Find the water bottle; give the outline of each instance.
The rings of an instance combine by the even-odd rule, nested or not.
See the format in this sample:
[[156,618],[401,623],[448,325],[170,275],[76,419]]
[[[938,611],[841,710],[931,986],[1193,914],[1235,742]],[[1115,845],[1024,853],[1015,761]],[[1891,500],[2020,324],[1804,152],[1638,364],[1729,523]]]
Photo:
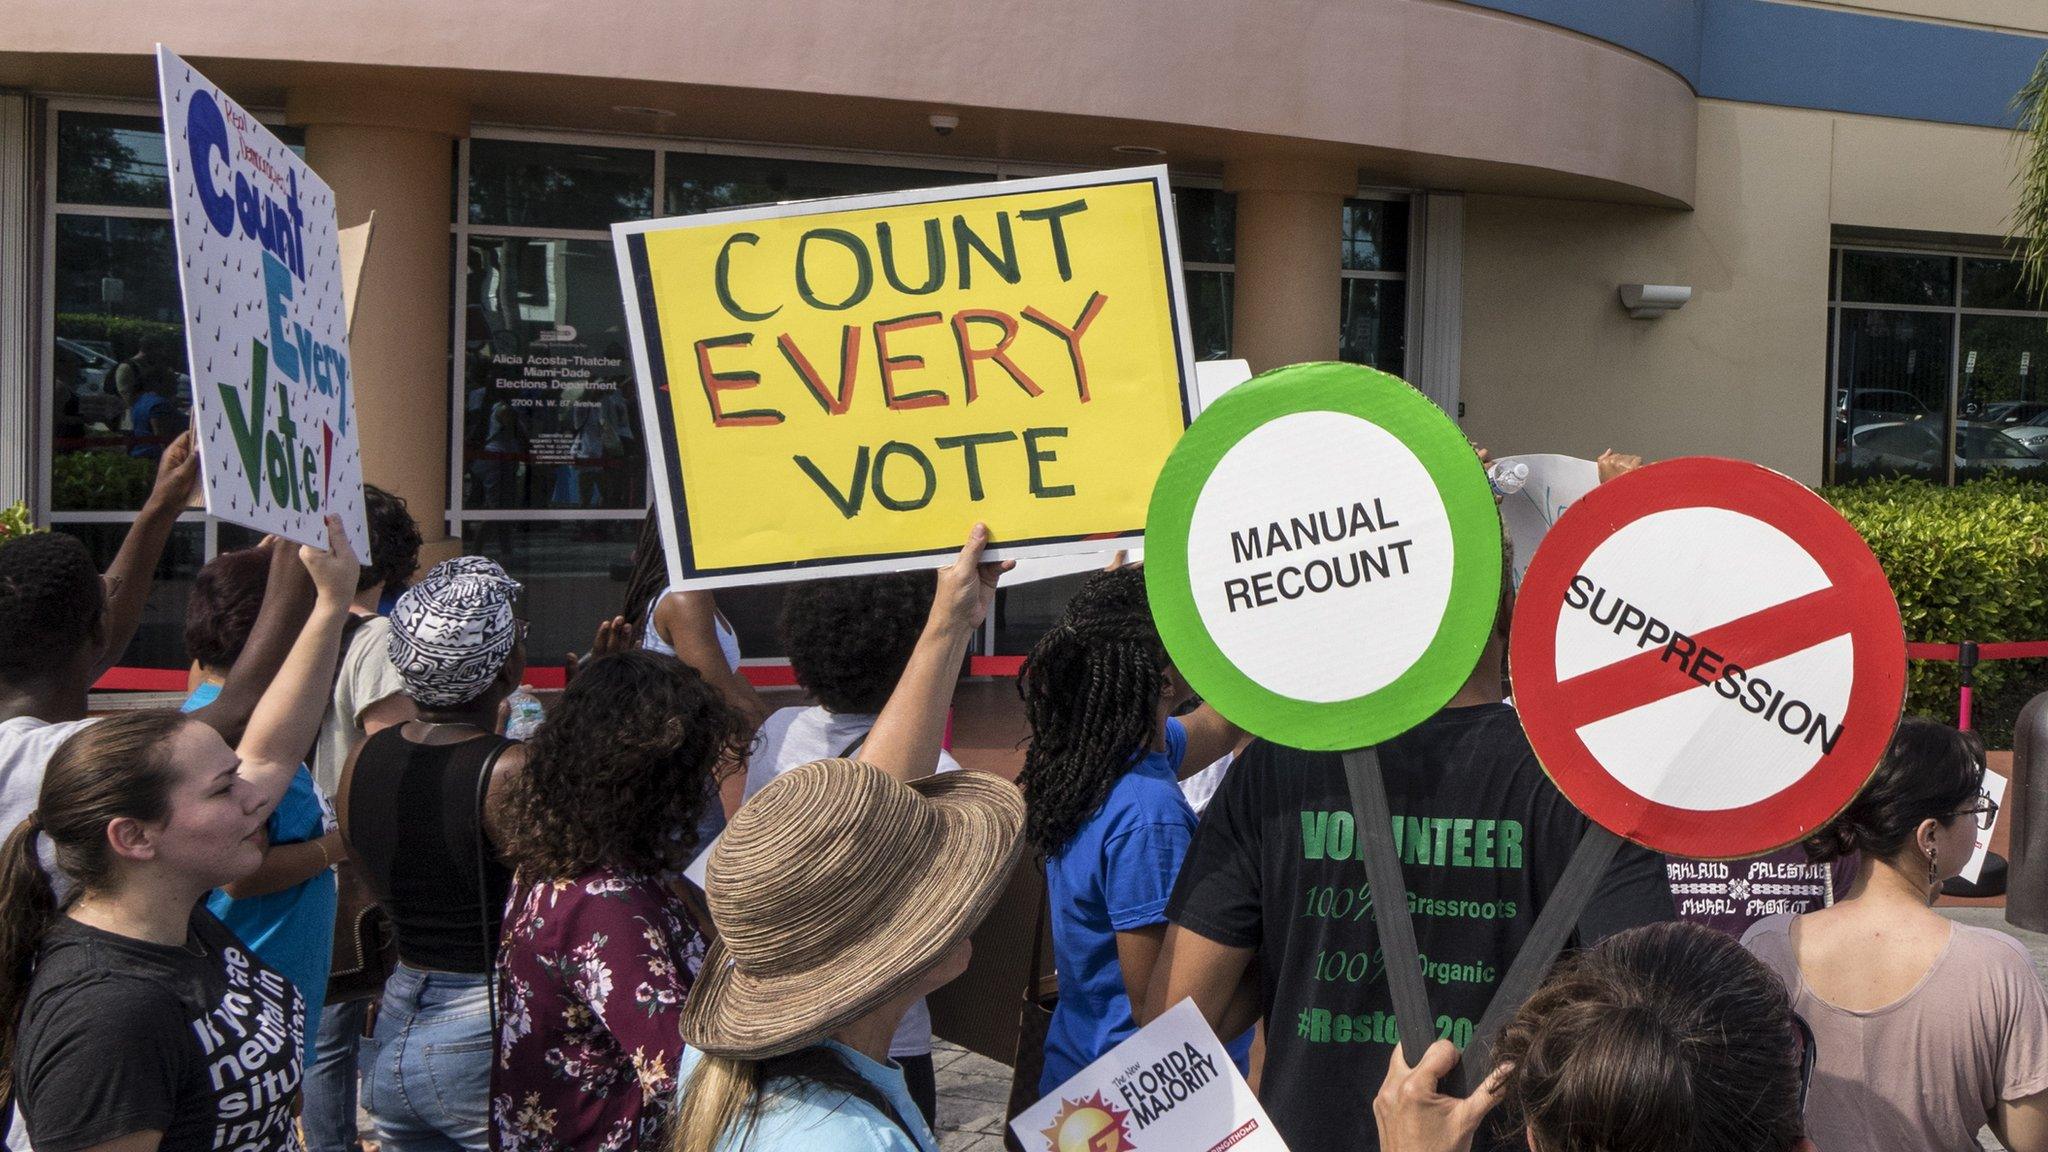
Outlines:
[[1489,482],[1496,497],[1504,498],[1521,491],[1528,479],[1529,467],[1525,462],[1502,460],[1493,462],[1487,473]]
[[505,733],[508,738],[524,741],[530,739],[538,730],[545,718],[545,710],[541,702],[528,685],[522,684],[507,700],[508,716]]

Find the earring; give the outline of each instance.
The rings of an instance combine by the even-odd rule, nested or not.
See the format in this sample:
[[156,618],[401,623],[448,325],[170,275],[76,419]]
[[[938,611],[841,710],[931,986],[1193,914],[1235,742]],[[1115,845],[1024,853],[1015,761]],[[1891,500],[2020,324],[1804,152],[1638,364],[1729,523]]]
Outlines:
[[1939,896],[1938,847],[1929,845],[1928,882],[1929,890],[1928,901],[1931,906]]

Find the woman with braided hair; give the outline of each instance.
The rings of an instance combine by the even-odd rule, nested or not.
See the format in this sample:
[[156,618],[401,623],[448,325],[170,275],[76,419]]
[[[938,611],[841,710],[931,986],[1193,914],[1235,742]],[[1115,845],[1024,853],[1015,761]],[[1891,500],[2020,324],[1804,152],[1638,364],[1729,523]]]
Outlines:
[[[1121,566],[1092,576],[1071,600],[1059,623],[1032,649],[1019,682],[1032,735],[1018,782],[1028,805],[1026,836],[1044,861],[1060,999],[1048,1030],[1040,1091],[1047,1093],[1136,1031],[1131,1004],[1141,1002],[1165,927],[1165,906],[1198,820],[1178,787],[1178,778],[1214,761],[1235,747],[1243,733],[1205,705],[1181,718],[1172,714],[1192,693],[1172,666],[1150,616],[1141,569]],[[1231,1049],[1242,1068],[1250,1033]]]

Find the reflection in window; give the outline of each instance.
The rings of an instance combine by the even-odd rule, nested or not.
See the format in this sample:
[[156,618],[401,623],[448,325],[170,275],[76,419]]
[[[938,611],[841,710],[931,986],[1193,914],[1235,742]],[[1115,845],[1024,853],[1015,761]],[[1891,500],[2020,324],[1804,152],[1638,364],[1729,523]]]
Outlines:
[[697,153],[669,153],[665,159],[667,215],[688,215],[722,209],[828,197],[993,181],[994,173],[945,171],[937,169],[866,165]]
[[635,509],[645,506],[646,459],[611,244],[604,241],[470,236],[465,331],[464,507],[479,509]]
[[1344,202],[1341,223],[1341,267],[1351,271],[1405,272],[1407,264],[1408,204],[1401,201],[1351,199]]
[[533,227],[601,229],[617,222],[647,218],[653,214],[653,153],[648,151],[495,139],[472,139],[469,147],[469,218],[471,223]]
[[1913,305],[1950,306],[1955,304],[1955,258],[1947,256],[1848,250],[1842,253],[1841,298],[1844,302],[1862,302]]
[[57,143],[57,200],[61,203],[169,208],[169,199],[162,124],[154,118],[67,112],[58,116]]
[[1405,201],[1352,199],[1344,201],[1340,223],[1341,288],[1339,326],[1339,359],[1367,365],[1398,375],[1405,372],[1409,206]]
[[1207,188],[1175,187],[1173,195],[1182,258],[1185,263],[1233,264],[1235,256],[1235,197],[1232,193]]
[[[197,522],[178,523],[166,545],[136,635],[117,661],[122,666],[172,668],[187,665],[183,634],[185,611],[193,580],[204,561],[204,524]],[[97,570],[106,571],[131,527],[130,523],[59,523],[52,524],[52,530],[75,536],[85,543]]]
[[1367,365],[1398,375],[1404,371],[1405,349],[1406,283],[1396,280],[1373,280],[1346,278],[1342,285],[1339,359]]
[[1234,273],[1227,271],[1188,270],[1185,274],[1191,328],[1195,357],[1200,360],[1228,359],[1231,354],[1231,344]]
[[138,510],[147,495],[161,448],[188,425],[191,397],[170,220],[68,215],[58,216],[55,237],[55,339],[49,360],[52,403],[51,508],[56,511]]
[[566,651],[587,652],[597,623],[620,611],[642,522],[632,519],[521,522],[500,520],[464,522],[461,533],[465,553],[491,557],[524,586],[518,613],[530,623],[526,646],[529,664],[559,666]]
[[[2037,375],[2048,358],[2048,315],[2024,292],[2018,262],[1995,257],[1837,248],[1841,302],[1830,306],[1836,336],[1830,350],[1829,477],[1838,482],[1887,475],[1915,475],[1941,482],[1993,475],[2048,478],[2048,394]],[[1892,305],[1886,308],[1856,307],[1863,300]]]

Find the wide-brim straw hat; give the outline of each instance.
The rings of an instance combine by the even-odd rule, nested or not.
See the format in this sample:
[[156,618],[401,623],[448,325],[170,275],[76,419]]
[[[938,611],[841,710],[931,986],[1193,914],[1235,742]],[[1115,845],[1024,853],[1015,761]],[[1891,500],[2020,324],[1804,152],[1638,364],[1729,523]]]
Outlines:
[[872,765],[848,759],[814,761],[774,779],[736,814],[712,853],[707,870],[707,900],[719,934],[684,1005],[681,1030],[685,1042],[710,1055],[763,1060],[805,1048],[901,994],[979,924],[1001,894],[1022,849],[1025,804],[1016,787],[1000,778],[971,770],[946,773],[903,784]]

